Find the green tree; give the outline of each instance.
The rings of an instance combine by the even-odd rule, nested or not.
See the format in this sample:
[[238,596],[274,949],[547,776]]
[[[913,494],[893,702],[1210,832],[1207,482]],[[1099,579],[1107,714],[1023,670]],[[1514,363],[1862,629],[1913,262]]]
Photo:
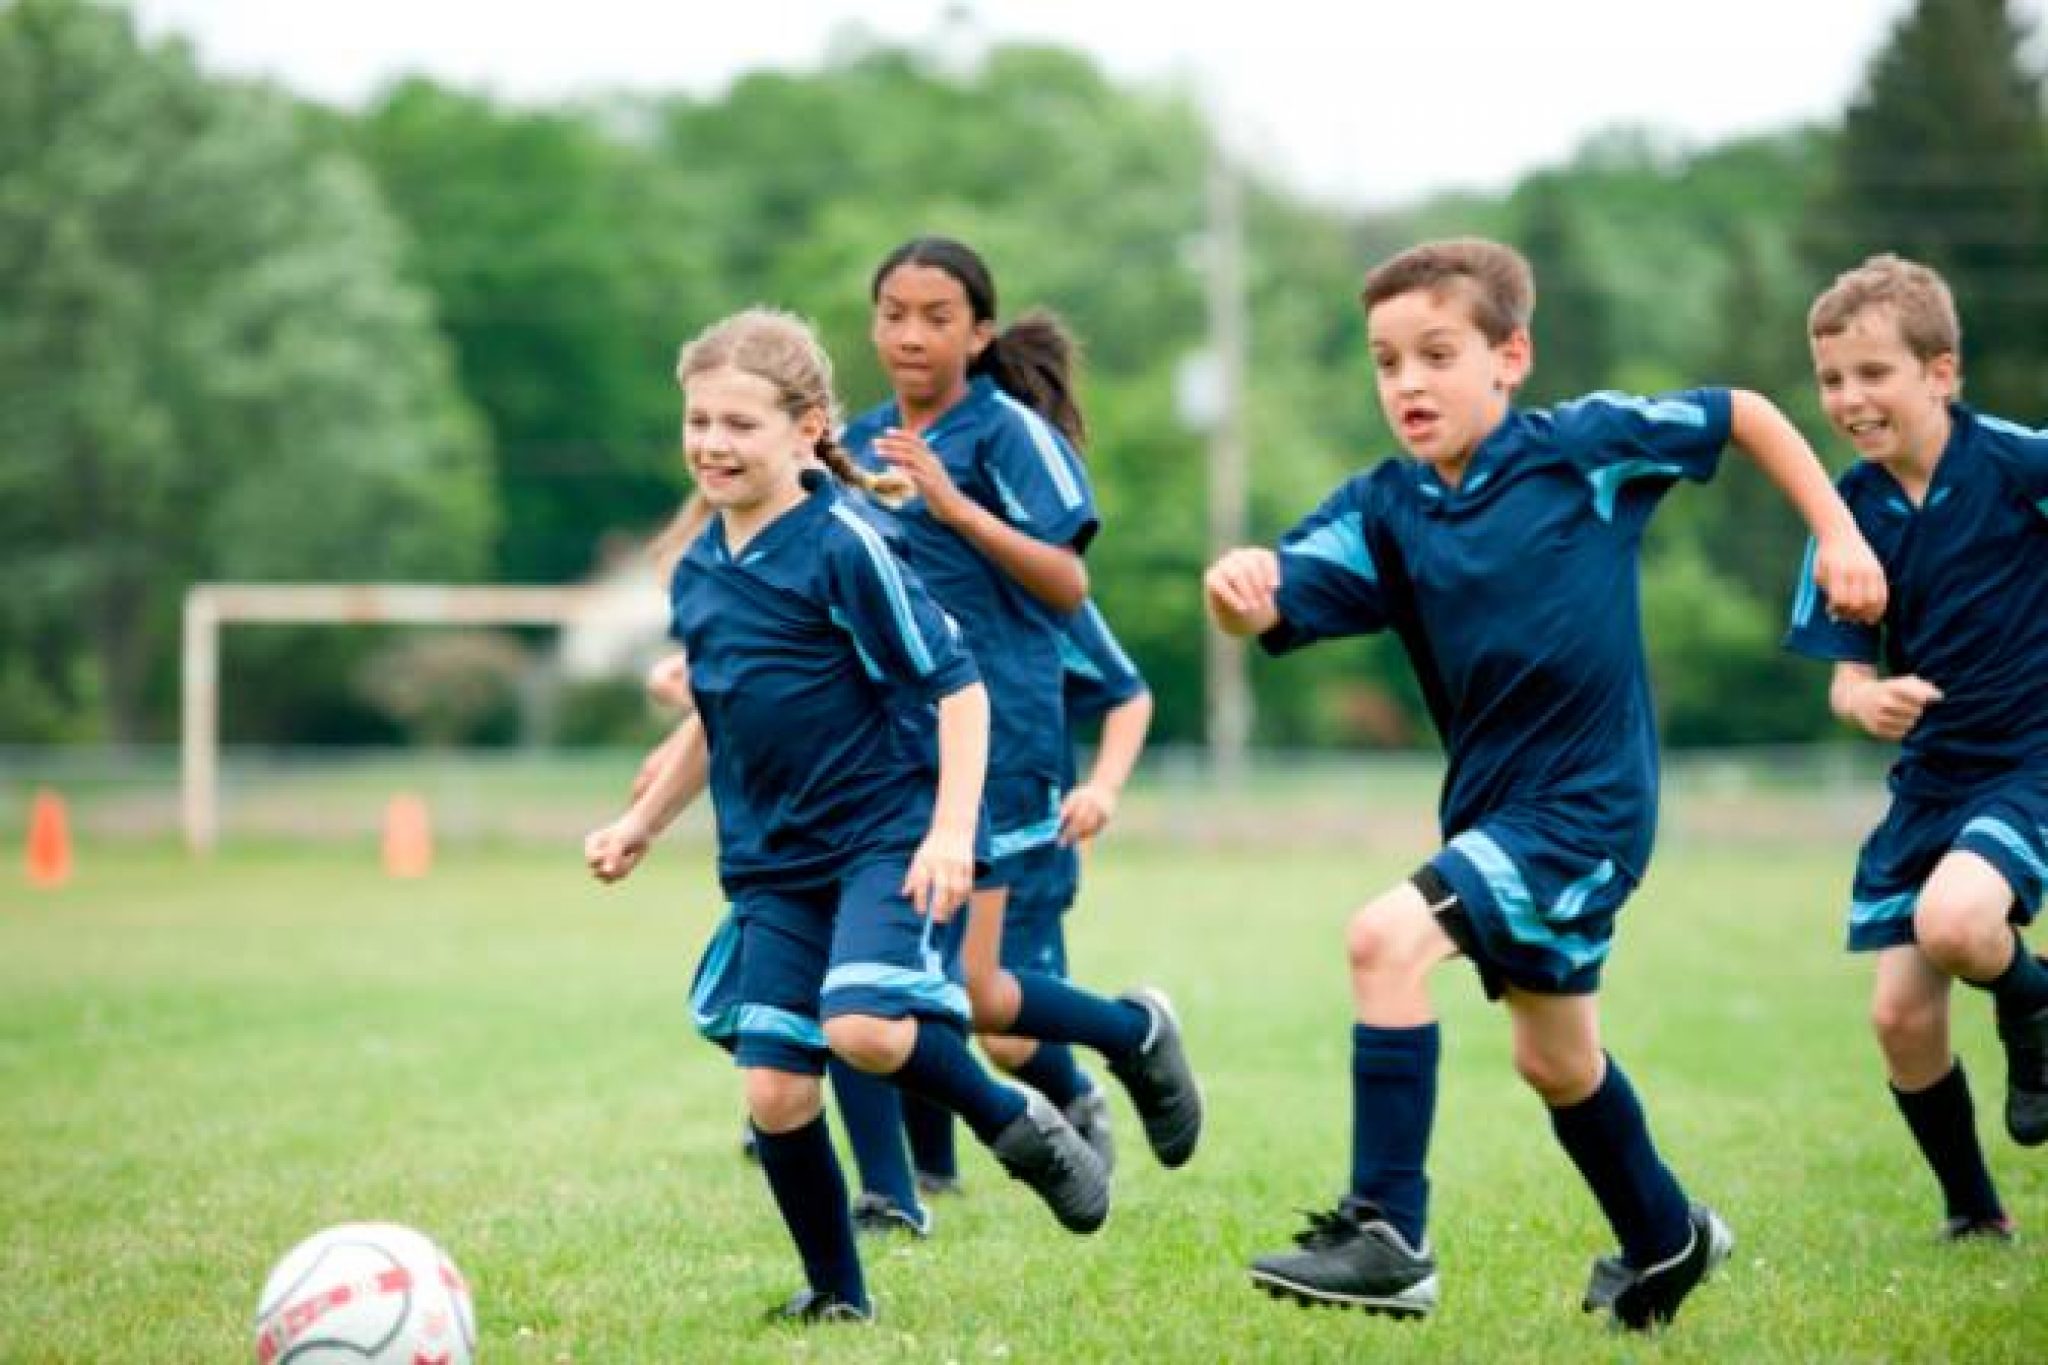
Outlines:
[[1965,368],[1972,400],[2020,418],[2040,418],[2048,404],[2040,378],[2048,359],[2048,125],[2044,125],[2041,77],[2026,55],[2028,31],[2007,0],[1920,0],[1896,27],[1889,45],[1875,58],[1844,122],[1835,169],[1836,183],[1810,233],[1819,277],[1825,279],[1875,251],[1895,251],[1937,267],[1950,279],[1964,323]]
[[462,574],[477,568],[492,509],[472,419],[457,395],[423,295],[397,280],[397,238],[370,181],[351,160],[313,148],[291,103],[264,89],[207,81],[181,45],[143,46],[128,15],[72,0],[23,0],[0,12],[0,292],[9,302],[0,316],[0,550],[10,587],[0,621],[0,652],[29,651],[35,686],[65,709],[97,702],[105,734],[120,741],[143,736],[170,697],[177,612],[184,585],[199,577],[324,578]]
[[1610,299],[1607,285],[1587,255],[1571,203],[1558,174],[1542,172],[1524,181],[1513,196],[1520,213],[1519,245],[1536,276],[1538,304],[1533,327],[1538,362],[1523,397],[1527,401],[1540,404],[1580,395],[1612,384],[1615,365]]

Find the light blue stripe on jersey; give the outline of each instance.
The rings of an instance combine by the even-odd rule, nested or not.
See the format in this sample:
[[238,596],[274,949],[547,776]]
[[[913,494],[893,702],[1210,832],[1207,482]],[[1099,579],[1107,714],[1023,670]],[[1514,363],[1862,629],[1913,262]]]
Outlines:
[[1070,509],[1081,505],[1084,499],[1082,491],[1051,424],[1038,412],[998,388],[995,393],[998,402],[1015,412],[1021,419],[1032,442],[1045,464],[1063,506]]
[[1012,522],[1021,525],[1029,525],[1031,521],[1028,511],[1000,475],[991,470],[990,474],[998,495],[1003,505],[1005,515]]
[[1981,427],[2008,435],[2035,441],[2048,440],[2048,428],[2033,429],[2003,418],[1978,412],[1973,414],[1976,423]]
[[965,990],[941,975],[875,962],[852,962],[833,967],[824,979],[820,994],[827,996],[836,991],[863,989],[880,991],[905,998],[963,1020],[969,1018],[969,1003]]
[[1918,892],[1908,891],[1873,901],[1853,900],[1850,915],[1852,928],[1911,915],[1913,903]]
[[1098,633],[1096,638],[1104,645],[1120,670],[1129,675],[1137,677],[1139,670],[1123,649],[1092,600],[1084,601],[1082,612],[1089,623]]
[[2044,517],[2048,517],[2048,498],[2045,498],[2036,504],[2036,508]]
[[883,673],[869,654],[844,614],[836,606],[829,609],[829,615],[832,621],[846,633],[867,674],[874,680],[879,682],[885,680]]
[[1594,504],[1597,515],[1604,521],[1612,522],[1619,491],[1629,479],[1644,477],[1681,477],[1684,471],[1677,464],[1643,459],[1634,459],[1599,469],[1587,475],[1594,491]]
[[[1575,944],[1557,937],[1535,903],[1522,873],[1509,854],[1485,832],[1475,829],[1464,832],[1449,842],[1449,848],[1462,854],[1481,874],[1514,939],[1554,949],[1576,969],[1596,959],[1602,951],[1602,944]],[[1575,882],[1574,889],[1585,884]]]
[[1818,589],[1814,575],[1814,567],[1817,554],[1817,539],[1809,536],[1798,573],[1798,585],[1791,623],[1795,629],[1802,628],[1811,622],[1818,595]]
[[834,502],[831,511],[833,516],[854,531],[869,555],[884,586],[887,598],[914,667],[920,677],[928,676],[935,667],[929,648],[918,630],[900,568],[893,554],[882,541],[876,530],[843,504]]
[[1340,567],[1368,582],[1378,583],[1379,575],[1363,536],[1360,515],[1351,512],[1324,524],[1299,540],[1282,546],[1282,552],[1319,559]]
[[1652,398],[1603,389],[1560,406],[1570,408],[1590,404],[1629,409],[1656,423],[1703,428],[1707,422],[1707,410],[1700,404],[1677,398]]
[[1058,647],[1062,665],[1066,672],[1099,681],[1103,678],[1102,670],[1085,654],[1068,633],[1063,632],[1059,638]]
[[1969,821],[1958,835],[1958,841],[1974,834],[1987,837],[2003,846],[2022,862],[2034,877],[2048,883],[2048,866],[2034,847],[2030,846],[2025,837],[2004,821],[1994,817],[1980,816]]

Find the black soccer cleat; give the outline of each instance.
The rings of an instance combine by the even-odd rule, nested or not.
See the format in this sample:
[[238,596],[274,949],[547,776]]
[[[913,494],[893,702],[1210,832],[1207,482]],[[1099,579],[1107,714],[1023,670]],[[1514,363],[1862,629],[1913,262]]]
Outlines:
[[1145,1010],[1152,1021],[1147,1037],[1137,1053],[1110,1062],[1111,1071],[1124,1086],[1141,1120],[1149,1145],[1162,1165],[1173,1169],[1183,1165],[1193,1156],[1203,1124],[1203,1103],[1200,1089],[1188,1060],[1178,1021],[1166,994],[1148,986],[1125,994],[1120,998]]
[[2009,1215],[2002,1213],[1995,1215],[1955,1215],[1946,1219],[1938,1232],[1940,1242],[1952,1244],[1971,1242],[2011,1244],[2017,1240],[2017,1225]]
[[1612,1254],[1597,1258],[1581,1305],[1585,1312],[1610,1312],[1615,1326],[1638,1331],[1661,1327],[1672,1321],[1685,1298],[1731,1255],[1735,1237],[1725,1222],[1706,1205],[1695,1202],[1689,1208],[1689,1241],[1679,1253],[1643,1271],[1629,1265],[1621,1256]]
[[851,1207],[851,1221],[857,1233],[884,1235],[907,1233],[919,1239],[930,1237],[933,1229],[933,1219],[929,1210],[919,1207],[906,1208],[885,1194],[873,1191],[862,1191],[854,1200]]
[[1110,1204],[1110,1180],[1097,1155],[1050,1102],[1035,1091],[1028,1091],[1026,1110],[1002,1130],[989,1146],[1008,1174],[1030,1186],[1046,1203],[1060,1223],[1070,1231],[1085,1233],[1096,1231],[1107,1220]]
[[1252,1282],[1276,1298],[1290,1298],[1301,1304],[1347,1307],[1408,1320],[1423,1318],[1437,1307],[1439,1286],[1435,1260],[1426,1247],[1414,1249],[1375,1204],[1346,1197],[1332,1212],[1309,1212],[1309,1227],[1294,1237],[1299,1250],[1255,1259],[1249,1272]]
[[1108,1101],[1101,1089],[1092,1085],[1063,1107],[1062,1115],[1097,1155],[1106,1173],[1113,1173],[1116,1159],[1115,1144]]
[[2007,1131],[2017,1144],[2032,1147],[2048,1141],[2048,1006],[2016,1019],[1998,1018],[1998,1032],[2006,1053],[2008,1077],[2005,1117]]
[[799,1292],[786,1302],[771,1309],[764,1316],[764,1321],[771,1326],[805,1326],[823,1324],[872,1324],[875,1316],[872,1306],[855,1304],[830,1291],[820,1291],[808,1288]]

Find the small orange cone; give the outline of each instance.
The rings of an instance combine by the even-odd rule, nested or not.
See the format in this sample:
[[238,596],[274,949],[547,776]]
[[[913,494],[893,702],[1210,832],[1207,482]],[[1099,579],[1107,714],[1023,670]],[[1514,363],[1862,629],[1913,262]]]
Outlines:
[[73,862],[66,804],[61,796],[49,790],[39,790],[33,799],[27,838],[25,863],[27,878],[31,885],[44,888],[59,888],[71,878]]
[[385,873],[393,878],[412,879],[426,876],[431,869],[433,858],[431,824],[426,803],[419,795],[406,793],[392,796],[387,806],[383,834],[382,856]]

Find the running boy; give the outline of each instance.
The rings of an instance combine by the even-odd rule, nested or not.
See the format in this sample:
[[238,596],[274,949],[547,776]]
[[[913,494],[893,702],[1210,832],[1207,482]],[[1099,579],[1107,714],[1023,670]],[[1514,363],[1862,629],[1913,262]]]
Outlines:
[[1895,1102],[1943,1192],[1946,1237],[2010,1238],[2014,1226],[1996,1191],[1978,1141],[1967,1078],[1950,1045],[1950,984],[1958,979],[1991,995],[2008,1066],[2005,1124],[2016,1143],[2048,1142],[2048,970],[2027,950],[2017,927],[2034,919],[2048,870],[2048,433],[2030,431],[1960,404],[1960,329],[1950,290],[1934,270],[1883,254],[1840,276],[1813,304],[1807,323],[1825,415],[1859,455],[1837,486],[1882,561],[1894,591],[1881,623],[1837,620],[1825,593],[1801,582],[1786,643],[1797,652],[1835,663],[1828,701],[1837,717],[1902,748],[1890,775],[1891,808],[1862,847],[1854,878],[1847,936],[1850,951],[1874,953],[1872,1020]]
[[1514,410],[1511,396],[1531,370],[1534,282],[1520,254],[1495,243],[1465,238],[1416,246],[1372,270],[1362,292],[1381,405],[1408,458],[1388,460],[1346,482],[1272,550],[1234,549],[1218,559],[1204,585],[1218,627],[1282,653],[1326,638],[1391,629],[1401,638],[1449,757],[1439,816],[1447,845],[1412,876],[1353,915],[1346,934],[1354,1002],[1352,1164],[1348,1192],[1333,1211],[1313,1215],[1294,1252],[1258,1258],[1251,1278],[1270,1293],[1417,1318],[1436,1307],[1439,1281],[1426,1230],[1428,1152],[1440,1042],[1427,982],[1436,964],[1462,953],[1510,1013],[1516,1069],[1546,1104],[1554,1133],[1593,1192],[1621,1247],[1596,1261],[1584,1305],[1636,1330],[1670,1321],[1689,1292],[1730,1252],[1733,1237],[1719,1216],[1689,1198],[1660,1158],[1630,1080],[1600,1046],[1596,993],[1618,911],[1645,871],[1656,825],[1657,750],[1640,630],[1637,578],[1641,534],[1662,496],[1680,479],[1706,480],[1731,439],[1775,480],[1819,538],[1816,572],[1842,612],[1876,620],[1885,600],[1881,572],[1808,446],[1771,403],[1751,393],[1704,389],[1651,400],[1599,393],[1544,411]]
[[735,908],[701,969],[692,1005],[741,1067],[762,1169],[803,1263],[808,1286],[770,1316],[794,1322],[867,1321],[872,1315],[849,1216],[846,1188],[821,1110],[826,1050],[958,1114],[1013,1175],[1031,1185],[1070,1230],[1093,1231],[1108,1214],[1108,1180],[1099,1160],[1050,1104],[994,1081],[966,1048],[966,993],[932,946],[934,924],[956,912],[972,887],[987,730],[986,697],[955,627],[813,459],[854,483],[860,475],[834,441],[830,365],[806,325],[787,315],[754,309],[712,327],[684,349],[677,372],[685,394],[685,446],[693,477],[717,515],[681,559],[671,591],[676,635],[687,651],[697,714],[627,814],[585,841],[588,865],[605,882],[629,875],[659,832],[708,781],[717,811],[720,877]]

